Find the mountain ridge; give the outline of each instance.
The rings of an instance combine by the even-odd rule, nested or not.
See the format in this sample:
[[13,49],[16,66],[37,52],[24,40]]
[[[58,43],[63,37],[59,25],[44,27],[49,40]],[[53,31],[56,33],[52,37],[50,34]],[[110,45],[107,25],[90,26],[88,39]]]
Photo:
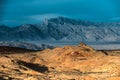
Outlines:
[[2,26],[0,26],[0,37],[1,37],[0,41],[32,41],[50,40],[57,41],[87,41],[91,42],[98,41],[96,42],[103,41],[119,41],[120,39],[120,22],[102,23],[94,22],[79,20],[72,19],[64,17],[56,17],[58,18],[53,18],[45,20],[43,23],[38,25],[34,24],[26,24],[10,28]]

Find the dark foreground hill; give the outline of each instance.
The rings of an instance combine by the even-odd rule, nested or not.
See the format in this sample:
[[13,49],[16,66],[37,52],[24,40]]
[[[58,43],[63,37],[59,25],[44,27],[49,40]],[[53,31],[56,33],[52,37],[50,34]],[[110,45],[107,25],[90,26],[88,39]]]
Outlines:
[[11,54],[22,53],[31,52],[35,52],[35,50],[26,49],[22,48],[15,47],[5,46],[0,46],[0,54]]

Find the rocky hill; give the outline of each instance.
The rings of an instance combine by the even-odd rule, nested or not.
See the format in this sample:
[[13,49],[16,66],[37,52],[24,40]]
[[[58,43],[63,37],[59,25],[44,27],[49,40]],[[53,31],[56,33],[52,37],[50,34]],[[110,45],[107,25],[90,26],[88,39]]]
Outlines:
[[34,52],[26,52],[26,54],[8,54],[0,55],[0,79],[3,80],[119,80],[120,78],[120,52],[118,49],[117,54],[118,55],[110,55],[116,53],[114,50],[113,52],[107,51],[107,55],[105,51],[97,51],[83,43],[82,43],[78,46],[72,46],[58,47],[52,50],[48,49],[42,51]]

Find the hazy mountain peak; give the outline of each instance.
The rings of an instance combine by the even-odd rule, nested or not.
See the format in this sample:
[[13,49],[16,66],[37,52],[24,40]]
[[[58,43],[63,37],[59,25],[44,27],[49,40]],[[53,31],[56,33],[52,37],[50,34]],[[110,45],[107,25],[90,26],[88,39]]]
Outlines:
[[11,28],[5,25],[0,25],[0,28]]
[[1,25],[0,27],[0,31],[7,31],[11,30],[11,28],[5,25]]
[[65,17],[60,17],[62,16],[56,18],[52,18],[47,21],[49,22],[53,22],[57,24],[62,24],[67,23],[71,24],[72,23],[76,23],[76,20]]
[[48,20],[48,23],[52,23],[50,22],[57,24],[63,24],[61,25],[66,24],[77,25],[81,25],[86,26],[93,25],[95,23],[88,21],[78,19],[74,19],[60,16],[56,18],[52,18]]

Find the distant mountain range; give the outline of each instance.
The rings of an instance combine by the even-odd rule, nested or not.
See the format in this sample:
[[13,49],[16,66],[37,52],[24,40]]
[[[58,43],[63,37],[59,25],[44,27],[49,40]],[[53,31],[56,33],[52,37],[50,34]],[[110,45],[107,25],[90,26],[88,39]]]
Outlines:
[[120,22],[115,22],[107,23],[109,22],[104,23],[92,22],[80,20],[76,20],[64,17],[60,17],[56,18],[53,18],[46,20],[41,24],[38,25],[34,24],[26,24],[15,27],[10,27],[3,25],[0,26],[0,41],[39,41],[43,40],[64,41],[86,41],[91,42],[98,41],[96,42],[103,41],[120,41]]
[[0,46],[5,46],[3,47],[7,46],[6,47],[8,46],[13,47],[17,47],[26,49],[31,50],[42,50],[46,49],[50,48],[48,49],[53,49],[54,47],[50,45],[42,44],[36,45],[31,43],[23,42],[0,42]]

